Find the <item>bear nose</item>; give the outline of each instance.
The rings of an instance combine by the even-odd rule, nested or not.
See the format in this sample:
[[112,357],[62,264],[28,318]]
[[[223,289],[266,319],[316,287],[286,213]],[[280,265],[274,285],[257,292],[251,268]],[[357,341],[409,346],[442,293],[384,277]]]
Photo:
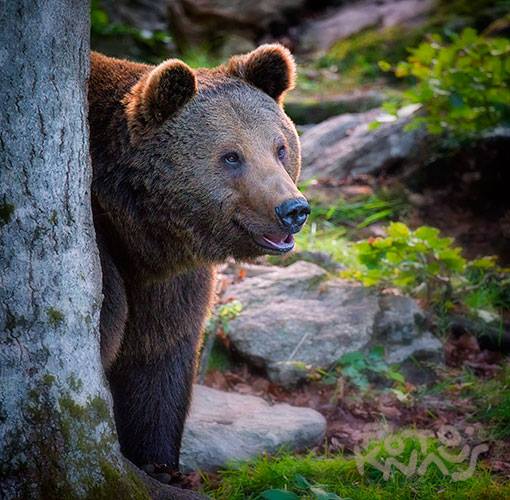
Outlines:
[[294,199],[287,200],[275,208],[275,211],[278,219],[285,229],[289,230],[292,234],[298,232],[306,221],[307,217],[310,213],[310,207],[307,201],[302,198]]

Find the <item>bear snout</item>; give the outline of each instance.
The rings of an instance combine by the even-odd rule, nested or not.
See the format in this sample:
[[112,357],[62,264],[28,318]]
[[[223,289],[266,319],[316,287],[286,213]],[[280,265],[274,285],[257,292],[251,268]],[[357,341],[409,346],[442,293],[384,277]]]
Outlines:
[[276,217],[282,226],[284,230],[289,231],[292,235],[300,231],[310,213],[310,208],[309,204],[305,198],[298,198],[296,199],[290,199],[285,201],[276,207],[275,208]]

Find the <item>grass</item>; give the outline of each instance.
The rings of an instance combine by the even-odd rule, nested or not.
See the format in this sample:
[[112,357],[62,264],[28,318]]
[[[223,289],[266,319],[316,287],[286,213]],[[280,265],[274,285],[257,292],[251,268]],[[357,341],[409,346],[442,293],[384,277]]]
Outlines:
[[506,364],[498,375],[493,378],[482,381],[475,379],[475,383],[465,385],[460,395],[474,400],[478,409],[475,414],[475,419],[480,421],[486,425],[492,438],[497,439],[505,439],[510,438],[510,364]]
[[405,201],[402,197],[383,195],[375,195],[349,200],[340,197],[335,204],[328,206],[319,204],[315,204],[310,219],[311,222],[321,221],[330,223],[334,225],[342,225],[353,226],[359,229],[366,227],[376,222],[397,220],[400,214],[406,205]]
[[312,213],[308,222],[301,232],[295,235],[298,252],[318,252],[327,253],[335,261],[346,266],[356,266],[357,260],[350,241],[357,238],[359,231],[377,222],[387,222],[398,219],[405,211],[407,206],[403,197],[384,193],[368,196],[347,200],[341,197],[334,203],[330,205],[312,201]]
[[[479,464],[473,477],[456,482],[449,476],[445,476],[436,465],[430,465],[423,476],[415,475],[408,477],[394,468],[388,479],[384,479],[381,471],[365,462],[362,476],[359,471],[355,459],[339,455],[322,457],[312,454],[300,456],[283,453],[274,457],[263,457],[231,467],[221,472],[221,482],[216,485],[206,480],[206,493],[216,499],[270,499],[281,500],[294,498],[311,499],[350,499],[354,500],[379,499],[403,500],[408,499],[493,499],[510,498],[510,482],[499,482],[494,478]],[[393,454],[397,460],[407,464],[414,449],[417,453],[418,468],[425,457],[441,444],[436,441],[431,441],[427,450],[423,454],[418,440],[413,438],[405,438],[405,449],[401,455]],[[465,470],[468,463],[456,464],[449,464],[448,468],[450,472]],[[377,455],[378,462],[389,457],[388,453],[384,450]],[[374,442],[371,446],[381,446],[381,442]],[[364,456],[369,452],[363,451],[360,455]]]

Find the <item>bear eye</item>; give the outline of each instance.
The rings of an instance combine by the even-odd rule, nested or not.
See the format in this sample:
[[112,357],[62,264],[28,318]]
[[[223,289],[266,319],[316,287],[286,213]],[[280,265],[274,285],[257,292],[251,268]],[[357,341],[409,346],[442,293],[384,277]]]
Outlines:
[[230,152],[223,156],[223,162],[229,166],[234,167],[239,166],[241,162],[239,154],[235,152]]
[[287,154],[285,145],[283,145],[279,147],[277,153],[279,160],[282,161],[286,158],[286,154]]

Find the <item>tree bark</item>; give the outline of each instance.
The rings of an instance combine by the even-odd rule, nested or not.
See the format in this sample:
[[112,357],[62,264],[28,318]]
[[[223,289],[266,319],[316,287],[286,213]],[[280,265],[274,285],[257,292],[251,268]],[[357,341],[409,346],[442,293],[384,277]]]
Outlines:
[[89,2],[80,0],[0,0],[0,274],[0,498],[142,498],[148,496],[142,482],[131,472],[126,472],[118,446],[112,416],[110,397],[106,389],[100,360],[98,323],[101,303],[101,275],[90,206],[91,169],[89,163],[86,88],[89,66]]

